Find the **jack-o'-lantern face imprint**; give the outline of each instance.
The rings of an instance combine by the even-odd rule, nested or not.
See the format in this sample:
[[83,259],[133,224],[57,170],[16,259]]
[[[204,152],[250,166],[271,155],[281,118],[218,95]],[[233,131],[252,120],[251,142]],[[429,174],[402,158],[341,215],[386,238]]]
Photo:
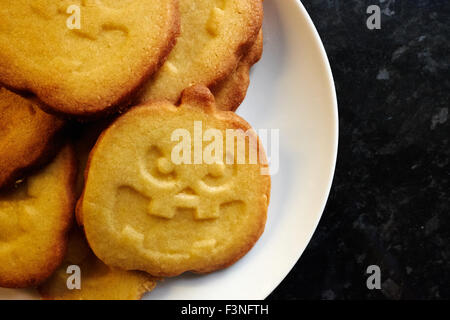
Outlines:
[[[124,241],[131,243],[141,243],[143,250],[160,250],[162,242],[170,254],[186,254],[209,249],[222,245],[226,242],[225,236],[216,236],[225,230],[230,233],[243,227],[234,221],[245,220],[248,216],[246,199],[248,192],[239,188],[248,183],[245,173],[251,165],[240,165],[235,162],[228,164],[224,155],[223,160],[210,164],[174,164],[171,159],[171,151],[174,145],[153,144],[133,153],[134,163],[129,169],[129,176],[116,184],[114,205],[112,218],[116,227],[116,232],[121,235]],[[186,244],[191,248],[186,251]]]
[[144,159],[140,160],[141,186],[127,186],[135,189],[144,196],[150,199],[148,209],[148,214],[161,218],[174,219],[177,210],[191,209],[195,220],[215,219],[219,217],[219,210],[222,203],[221,198],[226,196],[227,190],[232,188],[233,179],[237,172],[235,164],[231,165],[227,165],[222,162],[206,165],[196,165],[185,164],[177,165],[173,163],[169,156],[156,146],[151,146]]
[[237,221],[244,220],[248,217],[247,192],[239,189],[247,183],[245,173],[249,165],[240,165],[235,162],[228,165],[224,154],[223,160],[210,164],[174,164],[171,159],[171,151],[174,145],[160,145],[154,144],[141,149],[140,153],[134,153],[136,168],[131,171],[132,176],[123,183],[117,183],[113,220],[114,219],[118,234],[122,235],[123,240],[132,243],[141,243],[144,249],[150,252],[165,247],[165,253],[186,255],[211,249],[223,245],[226,241],[226,236],[219,236],[224,230],[230,233],[243,227]]

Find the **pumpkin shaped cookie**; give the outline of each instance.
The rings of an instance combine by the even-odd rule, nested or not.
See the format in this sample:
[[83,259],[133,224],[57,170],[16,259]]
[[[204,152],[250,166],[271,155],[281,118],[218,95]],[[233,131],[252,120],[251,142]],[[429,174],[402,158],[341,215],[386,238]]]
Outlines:
[[67,240],[67,233],[72,220],[75,200],[75,189],[74,185],[76,172],[76,163],[71,146],[65,146],[54,160],[48,165],[28,178],[13,190],[0,192],[0,287],[18,288],[34,286],[48,278],[59,265],[64,257]]
[[197,86],[186,89],[179,107],[167,101],[159,101],[135,107],[115,121],[100,137],[89,158],[83,195],[78,203],[77,209],[89,243],[95,254],[108,265],[129,270],[143,270],[155,276],[173,276],[189,271],[201,273],[214,271],[229,266],[246,254],[256,242],[264,230],[270,193],[270,178],[267,174],[267,163],[264,151],[256,134],[244,120],[232,112],[220,111],[215,108],[214,98],[206,87]]

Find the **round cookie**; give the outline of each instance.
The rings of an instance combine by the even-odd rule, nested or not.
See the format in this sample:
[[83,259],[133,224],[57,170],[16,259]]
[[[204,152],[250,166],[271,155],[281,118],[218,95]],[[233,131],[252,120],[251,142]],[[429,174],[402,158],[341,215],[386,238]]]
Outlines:
[[71,146],[65,146],[51,163],[27,179],[13,190],[0,193],[0,287],[18,288],[35,286],[49,277],[60,264],[65,254],[68,230],[72,220],[75,200],[74,195],[74,183],[76,172],[76,163]]
[[173,103],[178,102],[183,89],[193,85],[204,85],[208,87],[214,86],[222,81],[232,73],[239,61],[249,50],[255,41],[262,24],[263,14],[262,0],[180,0],[181,28],[181,33],[176,45],[163,66],[148,83],[144,86],[138,102],[166,99]]
[[212,88],[211,89],[216,101],[216,105],[218,109],[226,111],[236,111],[237,109],[244,100],[250,83],[250,68],[261,59],[263,51],[263,32],[261,28],[257,39],[248,53],[239,63],[235,71],[227,78],[222,82]]
[[44,102],[47,111],[82,118],[104,115],[115,111],[129,100],[141,84],[149,78],[161,65],[175,44],[179,29],[179,16],[177,0],[156,1],[152,0],[125,0],[121,1],[111,0],[18,0],[0,2],[0,83],[17,90],[31,92]]
[[[126,271],[109,267],[102,263],[91,251],[80,228],[74,227],[71,231],[69,237],[67,254],[62,264],[48,280],[37,288],[43,299],[52,300],[138,300],[147,292],[153,290],[156,285],[156,280],[148,275],[144,273],[136,271]],[[81,289],[69,290],[67,286],[67,281],[70,274],[67,273],[67,268],[71,265],[76,265],[80,267],[81,276],[80,281]]]
[[63,126],[64,122],[52,115],[45,113],[38,108],[38,103],[20,96],[4,88],[0,87],[0,188],[11,185],[25,173],[42,164],[53,156],[58,144],[55,140],[55,135]]
[[[173,276],[189,271],[201,273],[210,272],[229,266],[246,254],[258,239],[264,230],[270,193],[270,176],[261,174],[267,170],[266,156],[258,138],[248,123],[232,112],[218,111],[214,105],[214,98],[206,87],[197,86],[186,89],[179,108],[166,101],[156,102],[136,107],[120,117],[101,135],[89,157],[84,191],[77,207],[88,241],[95,254],[106,264],[128,270],[143,270],[155,276]],[[226,136],[227,130],[231,137],[227,141],[236,141],[236,147],[219,139],[220,135]],[[199,144],[204,132],[205,141],[213,135],[218,138]]]

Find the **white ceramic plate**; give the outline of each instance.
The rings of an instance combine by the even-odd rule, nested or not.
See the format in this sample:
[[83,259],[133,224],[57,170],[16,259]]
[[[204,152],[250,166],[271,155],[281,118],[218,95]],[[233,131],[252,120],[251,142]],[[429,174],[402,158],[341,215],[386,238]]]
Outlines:
[[[252,69],[251,84],[246,100],[237,112],[251,123],[255,129],[279,129],[279,170],[272,178],[272,190],[266,230],[255,246],[244,258],[228,269],[207,275],[196,275],[188,274],[161,282],[154,291],[146,295],[145,299],[264,299],[278,286],[300,257],[307,245],[318,223],[327,200],[333,177],[337,152],[338,136],[338,124],[337,105],[333,80],[328,61],[321,41],[305,9],[298,0],[265,0],[264,4],[265,10],[264,33],[264,58]],[[0,299],[20,299],[37,297],[34,292],[22,290],[0,289]],[[270,142],[265,148],[271,156]]]

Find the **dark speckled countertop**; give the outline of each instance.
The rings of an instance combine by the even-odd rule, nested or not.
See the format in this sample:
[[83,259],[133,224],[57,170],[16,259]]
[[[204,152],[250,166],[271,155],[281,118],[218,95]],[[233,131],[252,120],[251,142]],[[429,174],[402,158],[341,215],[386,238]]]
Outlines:
[[[449,203],[450,143],[449,99],[450,95],[450,0],[303,0],[304,4],[316,26],[327,51],[335,79],[340,113],[340,145],[335,180],[326,210],[314,236],[299,262],[283,282],[271,295],[270,299],[450,299],[450,207]],[[366,8],[372,4],[380,5],[382,11],[381,30],[371,30],[366,28]],[[368,265],[379,265],[381,272],[381,290],[369,290],[366,285]]]

